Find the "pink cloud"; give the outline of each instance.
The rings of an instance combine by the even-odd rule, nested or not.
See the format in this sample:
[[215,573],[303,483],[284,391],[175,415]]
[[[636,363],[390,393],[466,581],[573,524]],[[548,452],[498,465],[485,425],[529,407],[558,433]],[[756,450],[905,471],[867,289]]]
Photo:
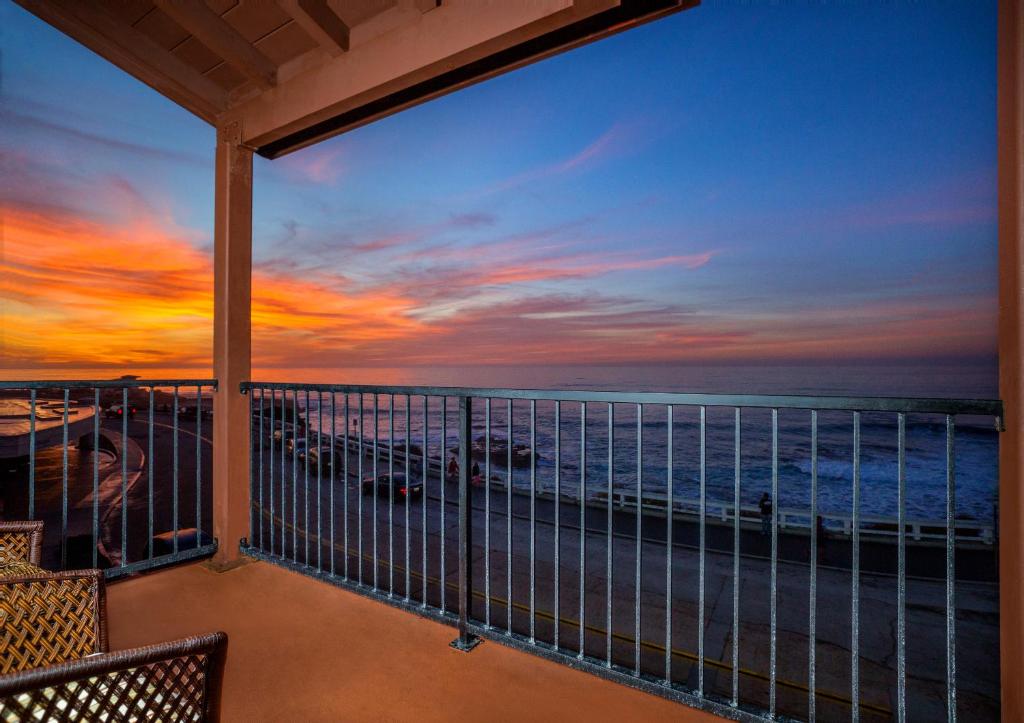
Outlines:
[[344,154],[342,146],[335,144],[327,144],[322,146],[317,146],[297,152],[282,159],[277,162],[287,178],[292,181],[317,184],[335,184],[345,171],[345,167],[341,160]]

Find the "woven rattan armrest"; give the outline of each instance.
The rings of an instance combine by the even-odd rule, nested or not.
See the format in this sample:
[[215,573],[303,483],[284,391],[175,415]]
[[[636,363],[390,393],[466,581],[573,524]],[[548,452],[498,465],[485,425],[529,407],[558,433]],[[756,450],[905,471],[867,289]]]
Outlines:
[[35,566],[40,565],[44,523],[40,521],[14,521],[12,522],[0,522],[0,556],[12,559],[23,559]]
[[0,674],[6,674],[80,658],[86,655],[107,650],[107,639],[104,577],[100,570],[81,570],[43,573],[35,575],[0,579]]
[[31,720],[95,720],[118,721],[141,720],[214,721],[219,719],[220,695],[227,636],[222,632],[100,655],[0,677],[0,721]]

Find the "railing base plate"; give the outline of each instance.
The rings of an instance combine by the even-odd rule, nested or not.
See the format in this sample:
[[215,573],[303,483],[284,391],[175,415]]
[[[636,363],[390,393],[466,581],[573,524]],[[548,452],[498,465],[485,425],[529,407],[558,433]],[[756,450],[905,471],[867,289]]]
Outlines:
[[480,644],[484,640],[480,637],[475,635],[470,635],[464,640],[461,636],[451,641],[449,645],[453,648],[462,652],[470,652]]

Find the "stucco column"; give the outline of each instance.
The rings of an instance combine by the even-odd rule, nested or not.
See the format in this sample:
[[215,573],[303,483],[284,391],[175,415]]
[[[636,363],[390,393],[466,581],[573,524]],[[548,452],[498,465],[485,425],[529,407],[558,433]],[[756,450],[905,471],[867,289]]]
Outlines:
[[999,338],[1000,394],[1005,406],[1006,430],[1000,437],[1000,586],[1001,692],[1003,721],[1024,721],[1024,553],[1024,392],[1024,332],[1024,213],[1021,208],[1024,201],[1024,143],[1021,136],[1024,131],[1024,26],[1020,0],[999,0],[998,39],[999,267]]
[[213,527],[220,546],[214,560],[215,565],[226,568],[239,560],[239,540],[249,534],[249,446],[250,422],[248,398],[239,392],[239,383],[250,378],[251,366],[252,155],[252,151],[242,145],[239,123],[235,122],[218,129],[216,150],[214,256],[214,372],[219,384],[214,399],[213,448]]

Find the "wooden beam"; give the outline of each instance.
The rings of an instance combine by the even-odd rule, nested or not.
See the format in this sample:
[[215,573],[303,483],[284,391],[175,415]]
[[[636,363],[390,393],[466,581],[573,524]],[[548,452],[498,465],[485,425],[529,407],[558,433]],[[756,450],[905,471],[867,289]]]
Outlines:
[[[390,10],[352,28],[350,51],[314,64],[302,56],[281,65],[276,91],[237,99],[224,117],[242,121],[244,141],[264,157],[275,158],[376,119],[562,51],[695,5],[699,0],[533,0],[529,2],[445,3],[426,13],[414,12],[415,19],[370,38],[371,31],[380,18],[394,14]],[[410,14],[409,0],[401,0],[393,12]]]
[[156,0],[156,5],[176,22],[211,50],[218,54],[229,64],[241,72],[265,90],[276,85],[277,69],[271,61],[252,45],[235,29],[206,5],[205,0]]
[[279,6],[321,47],[332,55],[336,56],[349,50],[349,41],[350,29],[346,23],[339,18],[327,4],[327,0],[277,0]]
[[251,275],[252,253],[252,151],[242,144],[239,124],[231,123],[218,129],[215,166],[214,273],[214,372],[219,384],[214,399],[213,438],[213,527],[219,546],[213,563],[222,569],[238,564],[240,557],[239,540],[249,535],[249,486],[251,417],[248,398],[240,393],[240,383],[251,377]]
[[1024,721],[1024,594],[1024,452],[1024,11],[1021,0],[1000,0],[998,15],[997,89],[999,286],[999,388],[1005,411],[1004,431],[999,438],[999,509],[1001,721]]
[[75,0],[15,0],[24,8],[196,115],[212,124],[227,105],[227,95],[223,89],[160,46],[150,38],[109,13],[101,3],[82,3]]

